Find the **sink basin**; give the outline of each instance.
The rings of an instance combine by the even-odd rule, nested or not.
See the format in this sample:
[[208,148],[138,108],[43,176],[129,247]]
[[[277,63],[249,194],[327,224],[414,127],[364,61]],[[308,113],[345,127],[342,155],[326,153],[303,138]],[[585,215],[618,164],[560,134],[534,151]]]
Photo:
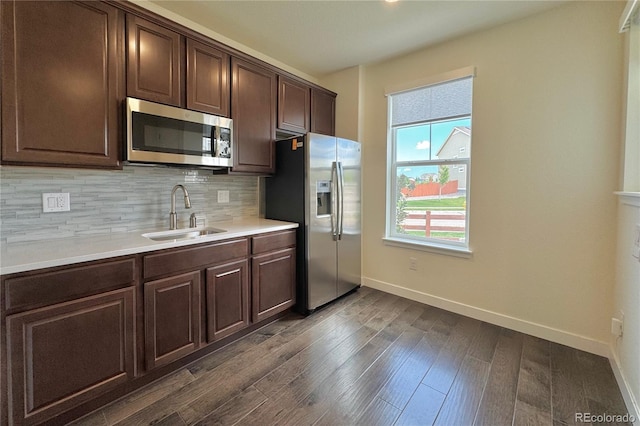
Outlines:
[[156,241],[186,240],[200,238],[210,235],[226,232],[227,230],[209,227],[207,228],[188,228],[156,232],[142,234],[143,237]]

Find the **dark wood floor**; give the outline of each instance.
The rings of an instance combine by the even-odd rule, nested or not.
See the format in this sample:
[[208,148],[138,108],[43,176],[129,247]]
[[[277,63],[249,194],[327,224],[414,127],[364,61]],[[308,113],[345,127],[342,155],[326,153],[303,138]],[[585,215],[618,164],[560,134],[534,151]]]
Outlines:
[[361,290],[306,318],[291,314],[159,381],[78,421],[81,425],[209,425],[350,425],[550,425],[576,424],[575,413],[608,414],[627,414],[626,408],[607,359],[368,288]]

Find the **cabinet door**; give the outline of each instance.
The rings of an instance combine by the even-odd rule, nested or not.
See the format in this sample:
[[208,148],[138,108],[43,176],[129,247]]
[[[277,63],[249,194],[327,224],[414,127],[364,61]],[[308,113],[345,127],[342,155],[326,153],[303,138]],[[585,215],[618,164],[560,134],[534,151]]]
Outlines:
[[310,129],[310,87],[297,81],[279,75],[278,80],[278,128],[282,130],[298,133],[307,133]]
[[134,377],[135,328],[134,319],[134,288],[130,287],[98,295],[25,312],[7,317],[9,378],[10,416],[14,424],[37,424],[91,399]]
[[209,342],[228,336],[249,325],[249,301],[248,259],[235,262],[208,268],[206,272],[207,328],[207,338]]
[[229,88],[230,84],[229,75],[230,57],[227,53],[191,39],[187,39],[187,108],[207,113],[229,117],[230,92]]
[[311,93],[311,132],[323,134],[331,136],[335,136],[335,108],[336,96],[332,93],[320,90],[321,89],[312,88]]
[[183,106],[183,71],[184,51],[182,35],[133,15],[127,15],[127,45],[128,51],[127,74],[127,95],[133,97],[180,107]]
[[13,163],[105,167],[116,168],[119,164],[118,155],[120,108],[124,94],[123,78],[124,64],[120,55],[124,25],[123,14],[115,8],[100,2],[42,2],[2,1],[2,102],[2,163]]
[[144,283],[145,329],[145,342],[146,366],[149,370],[158,366],[163,365],[180,358],[196,349],[200,340],[200,272],[193,272],[158,280]]
[[276,122],[276,110],[277,82],[275,73],[259,66],[243,60],[232,58],[232,117],[234,121],[233,154],[233,172],[250,172],[266,174],[270,174],[274,172],[275,163],[274,158],[274,146]]
[[265,319],[294,305],[296,281],[295,276],[295,248],[291,248],[254,257],[252,263],[252,320],[256,322]]

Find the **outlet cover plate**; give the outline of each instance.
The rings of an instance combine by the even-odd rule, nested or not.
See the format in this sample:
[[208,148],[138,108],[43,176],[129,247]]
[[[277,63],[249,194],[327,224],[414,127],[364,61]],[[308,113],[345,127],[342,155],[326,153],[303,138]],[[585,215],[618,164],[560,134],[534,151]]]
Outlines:
[[218,193],[218,203],[229,203],[229,190],[219,190]]
[[43,207],[43,212],[59,212],[70,211],[70,193],[42,193]]

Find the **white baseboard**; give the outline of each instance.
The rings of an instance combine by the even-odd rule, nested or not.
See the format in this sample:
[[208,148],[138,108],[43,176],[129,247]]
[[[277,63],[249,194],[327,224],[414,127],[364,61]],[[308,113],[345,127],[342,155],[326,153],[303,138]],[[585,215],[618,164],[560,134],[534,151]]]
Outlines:
[[433,306],[479,320],[561,344],[591,353],[609,358],[610,351],[608,343],[595,340],[590,338],[547,326],[501,314],[425,293],[381,281],[363,277],[363,285],[389,293]]
[[608,357],[617,382],[630,415],[634,416],[635,420],[633,424],[636,426],[640,426],[640,406],[631,389],[624,373],[624,371],[621,367],[619,359],[616,352],[612,346],[610,346],[610,352]]

